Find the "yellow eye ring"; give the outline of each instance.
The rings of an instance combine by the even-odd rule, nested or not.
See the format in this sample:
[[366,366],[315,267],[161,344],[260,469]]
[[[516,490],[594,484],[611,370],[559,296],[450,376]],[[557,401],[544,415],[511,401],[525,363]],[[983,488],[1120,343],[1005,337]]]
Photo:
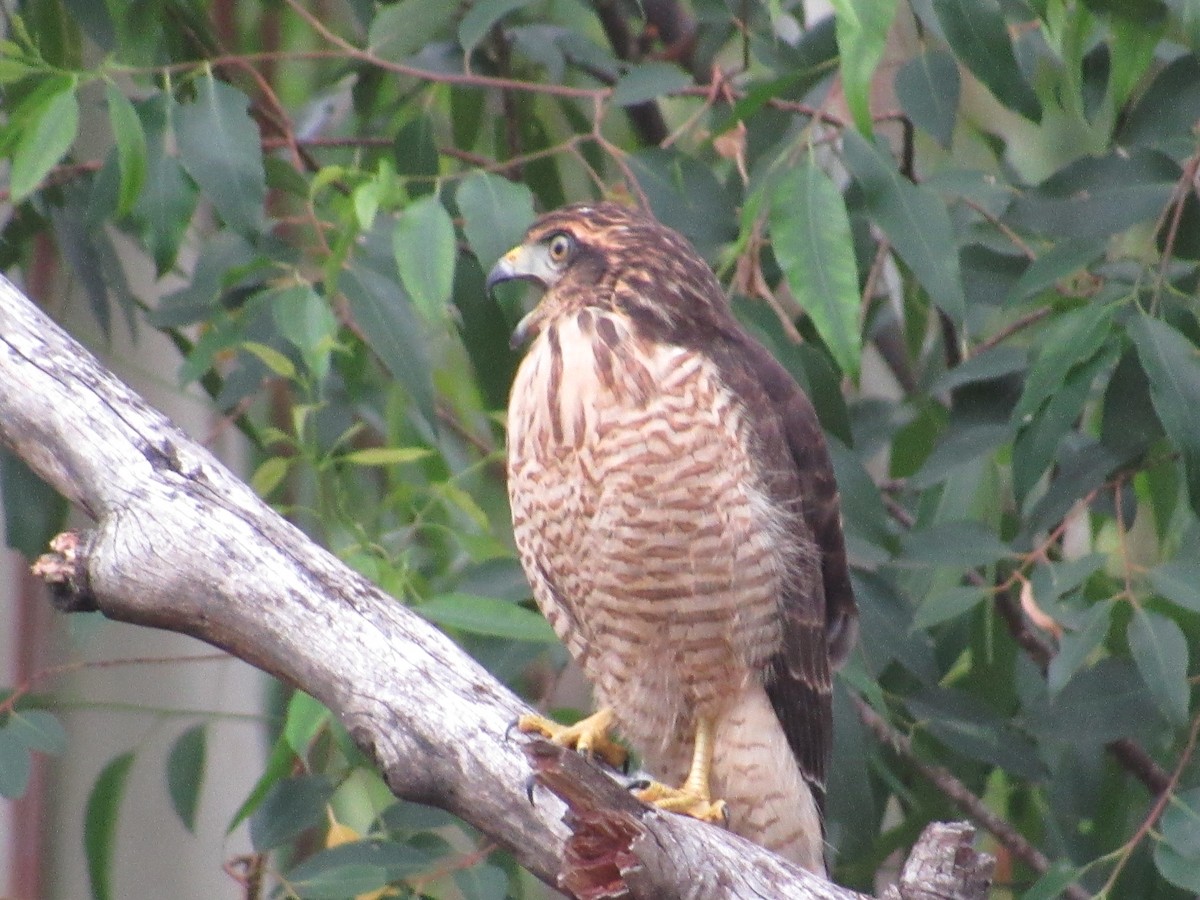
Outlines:
[[549,256],[552,262],[560,264],[566,261],[570,254],[573,248],[573,241],[571,237],[564,232],[558,232],[549,238],[548,247]]

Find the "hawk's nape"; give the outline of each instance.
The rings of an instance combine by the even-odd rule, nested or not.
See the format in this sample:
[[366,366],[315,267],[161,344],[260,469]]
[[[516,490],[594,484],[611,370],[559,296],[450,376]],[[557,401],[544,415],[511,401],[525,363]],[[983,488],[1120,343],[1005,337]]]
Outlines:
[[831,463],[812,405],[791,377],[733,318],[716,277],[684,238],[645,215],[611,203],[573,205],[541,217],[490,273],[488,283],[525,278],[545,289],[538,306],[519,324],[515,338],[532,341],[514,382],[508,416],[508,476],[516,545],[539,606],[593,684],[600,712],[568,730],[540,718],[522,723],[568,745],[619,757],[606,732],[616,726],[660,781],[641,793],[644,800],[713,821],[726,816],[731,829],[823,875],[823,787],[831,744],[831,670],[853,642],[856,619]]

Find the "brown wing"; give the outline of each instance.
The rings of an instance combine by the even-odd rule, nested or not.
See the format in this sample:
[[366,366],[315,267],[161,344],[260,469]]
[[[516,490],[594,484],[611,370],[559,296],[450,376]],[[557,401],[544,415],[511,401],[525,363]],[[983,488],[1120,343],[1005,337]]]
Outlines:
[[[804,524],[819,553],[819,571],[797,579],[782,601],[783,642],[772,660],[766,689],[804,778],[811,784],[823,814],[825,777],[832,744],[831,669],[847,655],[856,633],[857,611],[850,584],[837,488],[829,453],[813,406],[792,377],[767,350],[743,332],[732,336],[731,354],[740,358],[746,371],[765,395],[768,406],[761,414],[777,417],[787,457],[795,467]],[[809,559],[797,560],[800,567],[813,565]]]

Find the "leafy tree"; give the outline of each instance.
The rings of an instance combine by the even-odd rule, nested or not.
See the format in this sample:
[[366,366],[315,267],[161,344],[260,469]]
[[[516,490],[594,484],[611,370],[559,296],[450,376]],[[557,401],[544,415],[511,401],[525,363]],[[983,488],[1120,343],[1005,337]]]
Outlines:
[[[836,0],[837,17],[807,22],[799,3],[528,0],[234,3],[230,0],[24,0],[10,16],[0,64],[4,98],[0,150],[9,165],[0,263],[9,271],[58,264],[76,280],[100,331],[162,329],[181,351],[180,387],[198,385],[256,449],[252,486],[343,560],[455,637],[498,677],[536,700],[540,675],[565,657],[532,607],[509,541],[501,468],[503,405],[518,356],[507,344],[522,298],[487,299],[482,276],[540,210],[599,195],[641,203],[693,241],[727,284],[736,311],[810,391],[833,445],[863,624],[861,647],[839,679],[829,825],[837,881],[861,888],[931,820],[966,815],[987,831],[1013,896],[1185,897],[1200,891],[1200,787],[1191,649],[1200,637],[1200,247],[1199,154],[1200,18],[1188,0],[912,0]],[[336,845],[362,833],[394,855],[354,887],[489,897],[535,892],[506,857],[448,836],[442,814],[392,799],[348,737],[311,699],[295,694],[246,815],[255,816],[256,865],[314,898],[361,860]],[[0,793],[21,794],[30,751],[64,751],[51,703],[17,691],[1,706]],[[46,509],[43,490],[10,458],[3,469],[6,509]],[[325,814],[334,788],[354,781],[372,815],[355,829]],[[8,541],[33,556],[61,521],[10,516]],[[180,814],[188,809],[187,768],[203,765],[203,729],[180,735]],[[181,287],[134,294],[123,268],[143,261]],[[96,803],[115,803],[130,760],[121,756],[99,777]],[[107,846],[89,844],[96,896],[104,896]],[[100,114],[112,130],[103,152],[79,126]],[[283,827],[285,814],[311,826],[305,842]]]

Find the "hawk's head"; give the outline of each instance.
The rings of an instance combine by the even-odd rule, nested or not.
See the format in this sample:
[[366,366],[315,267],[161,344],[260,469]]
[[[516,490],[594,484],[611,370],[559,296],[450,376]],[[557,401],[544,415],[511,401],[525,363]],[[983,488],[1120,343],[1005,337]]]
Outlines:
[[682,328],[690,330],[729,319],[724,293],[708,266],[684,237],[645,214],[611,202],[573,204],[539,217],[527,231],[525,241],[501,258],[488,276],[486,284],[489,294],[496,284],[511,280],[527,280],[546,291],[537,307],[520,322],[513,336],[514,345],[537,333],[547,321],[589,306],[626,313],[637,327],[667,338]]

